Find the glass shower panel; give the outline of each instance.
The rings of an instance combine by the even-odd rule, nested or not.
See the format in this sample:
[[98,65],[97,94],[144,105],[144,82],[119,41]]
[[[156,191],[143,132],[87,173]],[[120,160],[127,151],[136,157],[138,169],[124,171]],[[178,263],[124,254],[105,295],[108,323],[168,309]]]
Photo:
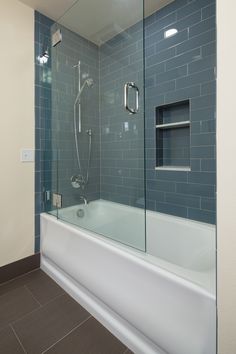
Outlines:
[[63,203],[58,203],[58,218],[143,251],[145,250],[145,207],[144,132],[144,79],[143,0],[127,1],[101,0],[98,8],[96,0],[80,0],[51,28],[52,40],[61,32],[62,40],[52,50],[52,135],[53,147],[57,152],[57,175],[52,192],[60,196]]
[[[147,186],[146,191],[147,226],[146,232],[147,242],[147,253],[165,261],[164,267],[203,287],[215,296],[216,210],[216,157],[215,152],[216,140],[216,0],[197,1],[199,0],[188,1],[176,0],[163,2],[161,7],[149,15],[147,13],[150,9],[149,1],[145,0],[145,88],[146,182]],[[155,236],[153,237],[153,221],[154,215],[160,218]]]

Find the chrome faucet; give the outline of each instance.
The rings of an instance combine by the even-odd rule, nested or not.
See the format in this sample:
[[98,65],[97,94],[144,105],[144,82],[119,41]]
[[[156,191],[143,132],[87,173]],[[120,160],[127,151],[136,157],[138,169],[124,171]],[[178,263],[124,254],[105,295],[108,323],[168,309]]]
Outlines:
[[80,196],[80,199],[83,200],[84,204],[87,205],[88,205],[88,201],[86,197],[84,196]]

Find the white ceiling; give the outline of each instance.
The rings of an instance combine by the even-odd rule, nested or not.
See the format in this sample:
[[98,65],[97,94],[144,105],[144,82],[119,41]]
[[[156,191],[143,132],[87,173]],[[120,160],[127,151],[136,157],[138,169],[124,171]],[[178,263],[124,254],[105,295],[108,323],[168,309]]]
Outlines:
[[75,3],[78,1],[76,0],[18,0],[20,1],[31,7],[36,10],[49,17],[56,21]]
[[[99,44],[111,38],[118,33],[123,31],[143,18],[143,0],[76,0],[19,0],[22,2],[49,17],[57,21],[66,27],[95,43]],[[149,15],[175,0],[145,0],[145,18]]]

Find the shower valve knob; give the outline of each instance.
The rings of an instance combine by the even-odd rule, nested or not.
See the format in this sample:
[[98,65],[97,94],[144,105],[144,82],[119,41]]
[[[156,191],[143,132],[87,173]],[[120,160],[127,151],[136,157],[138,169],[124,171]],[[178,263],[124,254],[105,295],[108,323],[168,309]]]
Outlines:
[[77,189],[81,187],[81,185],[82,181],[81,176],[80,176],[75,175],[71,177],[71,183],[72,187]]

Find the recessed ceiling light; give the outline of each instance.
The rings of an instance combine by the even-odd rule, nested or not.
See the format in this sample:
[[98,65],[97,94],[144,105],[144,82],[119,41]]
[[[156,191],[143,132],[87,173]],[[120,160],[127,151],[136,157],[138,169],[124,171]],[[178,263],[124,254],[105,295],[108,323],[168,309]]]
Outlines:
[[174,28],[172,28],[170,29],[165,31],[164,34],[164,38],[168,38],[173,36],[177,34],[178,32],[178,30]]

